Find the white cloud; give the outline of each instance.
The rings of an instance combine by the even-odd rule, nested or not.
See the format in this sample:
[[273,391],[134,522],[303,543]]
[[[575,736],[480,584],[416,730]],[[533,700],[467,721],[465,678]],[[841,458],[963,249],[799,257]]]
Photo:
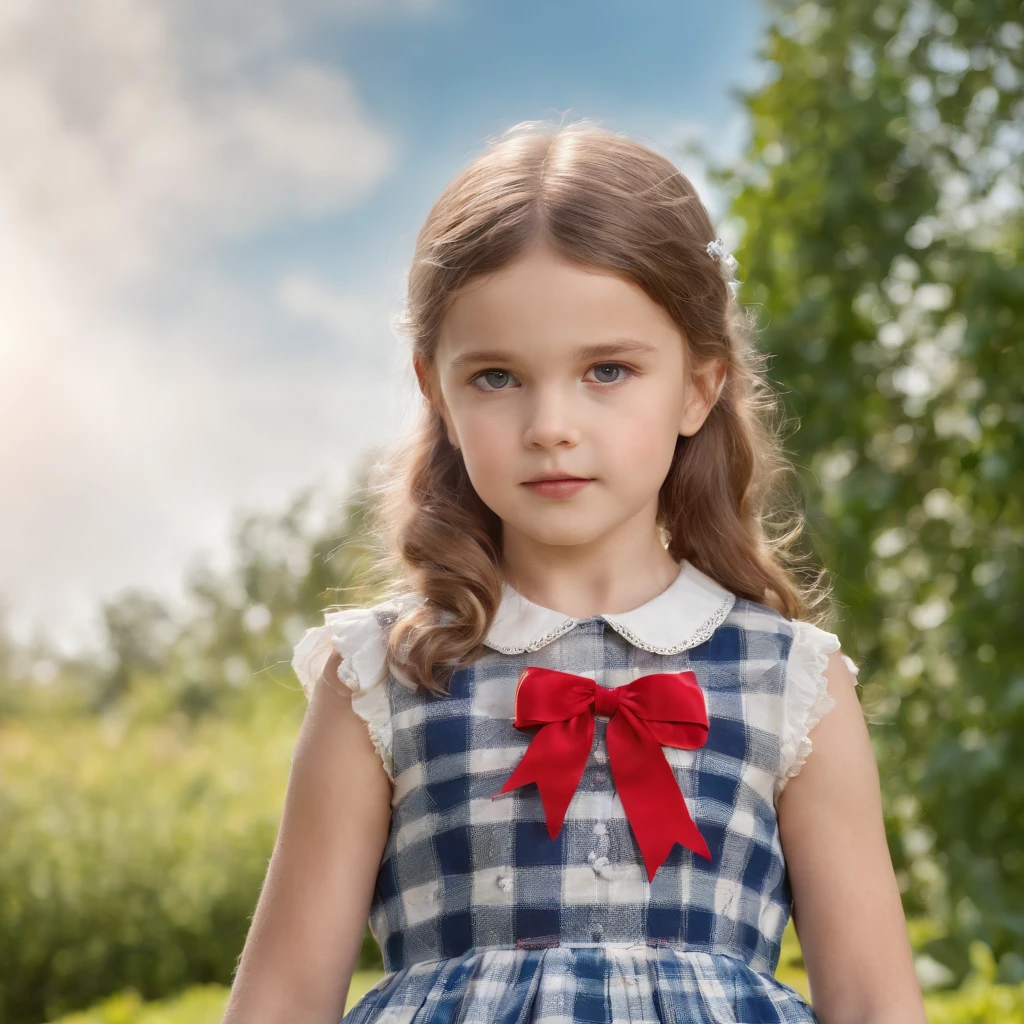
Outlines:
[[[222,544],[231,512],[240,507],[281,503],[327,465],[339,484],[366,443],[388,428],[394,389],[385,361],[325,380],[321,352],[281,351],[278,297],[245,291],[217,261],[218,245],[251,238],[275,223],[350,206],[367,194],[395,165],[396,143],[368,118],[343,71],[295,58],[288,41],[321,18],[313,2],[209,5],[150,0],[96,0],[72,4],[33,0],[4,6],[0,18],[0,484],[0,593],[14,603],[12,625],[21,636],[44,615],[67,650],[91,636],[99,597],[130,583],[171,586],[196,546]],[[302,285],[306,312],[341,336],[347,308]],[[154,313],[153,294],[182,296],[174,310]],[[376,344],[391,347],[385,315],[376,326]],[[334,6],[334,13],[367,12],[363,3]]]
[[[95,638],[93,617],[100,597],[137,582],[173,594],[197,548],[222,549],[237,509],[281,507],[299,488],[318,480],[333,492],[346,484],[365,446],[390,432],[397,421],[395,375],[385,363],[377,367],[355,364],[339,350],[284,354],[277,359],[248,359],[222,337],[242,327],[258,330],[227,281],[215,285],[220,303],[201,303],[195,317],[184,316],[158,332],[125,317],[117,324],[101,309],[93,320],[78,318],[75,326],[89,339],[88,351],[52,361],[53,349],[21,351],[20,390],[11,392],[12,404],[0,406],[0,474],[5,482],[5,498],[0,507],[0,591],[17,597],[12,623],[20,636],[43,614],[60,628],[55,637],[69,649]],[[384,309],[375,337],[363,339],[369,347],[390,348]]]
[[313,324],[340,338],[355,342],[357,333],[380,314],[378,306],[361,296],[343,294],[323,282],[299,273],[293,273],[282,278],[278,285],[277,297],[283,309],[299,319]]
[[160,6],[125,0],[96,0],[87,4],[37,3],[0,38],[0,185],[14,229],[67,270],[119,284],[222,237],[251,231],[282,217],[346,205],[358,199],[389,171],[394,159],[393,143],[364,116],[348,80],[338,71],[297,61],[280,61],[267,72],[198,83],[190,78]]

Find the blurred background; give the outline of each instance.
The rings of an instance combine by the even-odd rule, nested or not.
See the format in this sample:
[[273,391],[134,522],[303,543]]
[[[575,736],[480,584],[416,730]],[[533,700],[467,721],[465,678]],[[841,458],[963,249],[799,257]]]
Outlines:
[[[11,1024],[142,1024],[219,1021],[275,838],[292,750],[306,702],[290,669],[291,646],[330,602],[373,601],[364,486],[378,446],[404,427],[418,398],[403,342],[392,330],[416,233],[437,193],[492,137],[520,121],[593,119],[664,152],[694,181],[739,266],[740,301],[756,308],[772,379],[785,398],[809,549],[835,574],[836,632],[861,668],[861,695],[881,770],[888,837],[931,1021],[1024,1021],[1024,384],[1021,157],[1024,152],[1024,25],[1019,1],[953,0],[538,3],[534,0],[290,0],[84,0],[9,0],[0,13],[0,1019]],[[807,992],[798,944],[790,927],[778,977]],[[380,975],[375,945],[366,942],[353,998]]]

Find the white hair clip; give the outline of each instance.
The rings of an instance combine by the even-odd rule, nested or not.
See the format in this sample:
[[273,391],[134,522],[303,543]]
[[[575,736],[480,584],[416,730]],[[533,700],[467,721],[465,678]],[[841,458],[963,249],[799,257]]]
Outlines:
[[706,251],[710,257],[720,263],[724,275],[734,296],[736,295],[739,285],[734,278],[735,270],[738,264],[733,255],[727,251],[721,238],[717,238],[707,244]]
[[721,238],[717,238],[707,244],[706,249],[707,253],[714,259],[720,261],[730,274],[735,270],[737,262],[731,253],[726,250]]

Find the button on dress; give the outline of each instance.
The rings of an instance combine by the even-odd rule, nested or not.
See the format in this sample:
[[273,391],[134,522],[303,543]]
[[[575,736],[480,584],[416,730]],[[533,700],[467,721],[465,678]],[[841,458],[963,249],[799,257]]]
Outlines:
[[[407,593],[372,606],[330,612],[296,644],[292,664],[308,696],[333,649],[343,654],[338,671],[393,783],[391,826],[371,903],[370,928],[382,951],[386,975],[344,1018],[346,1024],[369,1022],[649,1022],[734,1024],[818,1021],[805,997],[773,977],[793,901],[775,813],[778,796],[812,751],[808,733],[833,704],[823,673],[839,638],[806,621],[791,620],[766,605],[738,598],[684,559],[670,588],[631,612],[577,619],[530,602],[507,583],[481,657],[453,675],[446,697],[416,689],[385,659],[387,629],[420,595]],[[697,749],[662,748],[694,821],[712,853],[710,861],[677,844],[650,881],[608,766],[605,718],[596,718],[592,750],[558,836],[550,838],[536,784],[495,796],[525,753],[532,732],[513,726],[515,688],[521,671],[531,665],[582,675],[607,688],[624,685],[647,673],[693,671],[704,696],[709,725],[706,742]]]

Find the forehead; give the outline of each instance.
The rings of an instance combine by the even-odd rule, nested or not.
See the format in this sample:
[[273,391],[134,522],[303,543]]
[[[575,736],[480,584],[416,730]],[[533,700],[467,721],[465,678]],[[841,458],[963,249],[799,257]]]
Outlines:
[[657,350],[682,344],[682,334],[665,309],[649,297],[637,284],[608,271],[577,266],[545,250],[537,250],[508,266],[470,281],[455,297],[441,327],[438,356],[446,360],[484,344],[521,353],[525,357],[575,351],[580,347],[625,338],[646,342]]

